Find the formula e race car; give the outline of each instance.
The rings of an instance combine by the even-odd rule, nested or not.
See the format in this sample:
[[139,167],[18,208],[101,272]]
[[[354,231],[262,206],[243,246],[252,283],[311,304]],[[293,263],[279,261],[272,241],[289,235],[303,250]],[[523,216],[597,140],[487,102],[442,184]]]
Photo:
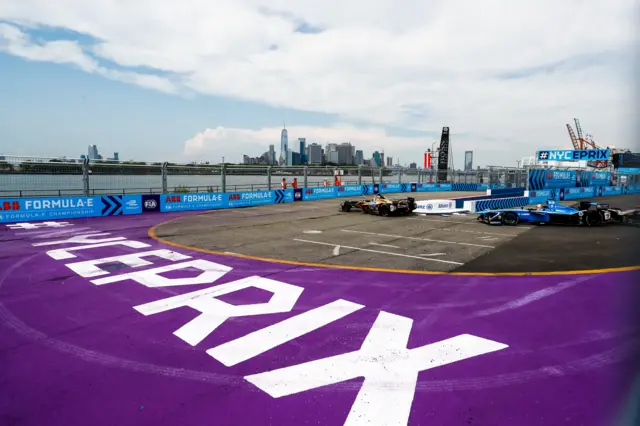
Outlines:
[[608,204],[600,204],[589,201],[584,201],[572,206],[567,206],[560,204],[556,204],[555,200],[548,200],[545,205],[539,205],[535,208],[523,209],[498,209],[479,212],[478,220],[491,225],[507,225],[514,226],[519,223],[540,224],[573,225],[598,226],[607,223],[621,221],[620,216],[621,210],[617,209],[610,209]]
[[344,201],[340,206],[343,212],[350,212],[352,209],[359,210],[363,213],[368,214],[376,214],[381,216],[402,215],[411,213],[416,207],[415,199],[411,197],[397,200],[387,198],[381,194],[377,194],[373,199],[367,200],[360,200],[356,201],[348,200]]

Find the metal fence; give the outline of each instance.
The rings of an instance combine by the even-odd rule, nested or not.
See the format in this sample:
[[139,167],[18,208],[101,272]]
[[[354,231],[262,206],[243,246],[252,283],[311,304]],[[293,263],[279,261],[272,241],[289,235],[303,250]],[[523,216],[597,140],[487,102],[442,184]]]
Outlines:
[[[290,186],[292,179],[297,178],[299,187],[314,187],[323,185],[326,178],[331,185],[334,174],[339,173],[343,185],[398,182],[403,183],[436,183],[436,169],[393,168],[361,166],[301,166],[285,167],[258,165],[230,165],[180,164],[165,162],[126,162],[5,156],[0,158],[0,197],[65,196],[81,196],[117,194],[223,192],[233,192],[278,189],[283,178]],[[450,170],[444,183],[482,183],[510,187],[525,187],[528,169],[492,166],[485,169],[464,172]]]

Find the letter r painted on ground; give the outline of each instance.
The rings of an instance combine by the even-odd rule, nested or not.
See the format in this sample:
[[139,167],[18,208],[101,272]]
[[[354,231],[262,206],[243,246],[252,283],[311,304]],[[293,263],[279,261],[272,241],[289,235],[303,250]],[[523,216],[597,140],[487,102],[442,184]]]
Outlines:
[[[201,313],[198,316],[178,329],[174,334],[186,342],[194,346],[199,343],[229,318],[237,317],[289,312],[295,304],[303,290],[301,287],[262,277],[254,276],[247,278],[192,292],[133,307],[144,315],[150,315],[187,306]],[[269,302],[240,305],[232,305],[216,298],[220,296],[251,287],[257,288],[274,293]]]
[[347,418],[345,424],[349,426],[362,425],[407,425],[415,392],[419,372],[477,356],[507,348],[505,344],[466,334],[412,349],[407,349],[408,342],[413,320],[405,317],[388,313],[383,311],[378,316],[360,349],[356,351],[244,377],[250,382],[273,397],[278,398],[361,377],[365,379]]

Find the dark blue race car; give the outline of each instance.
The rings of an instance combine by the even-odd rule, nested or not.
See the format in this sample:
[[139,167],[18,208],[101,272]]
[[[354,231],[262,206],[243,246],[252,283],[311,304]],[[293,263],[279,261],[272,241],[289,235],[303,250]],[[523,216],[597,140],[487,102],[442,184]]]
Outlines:
[[548,200],[546,204],[527,209],[501,209],[479,212],[478,220],[491,225],[507,225],[514,226],[520,223],[539,224],[572,225],[596,226],[606,223],[619,220],[619,215],[620,209],[610,209],[608,204],[601,204],[589,201],[583,201],[573,206],[566,206],[561,204],[557,204],[554,200]]

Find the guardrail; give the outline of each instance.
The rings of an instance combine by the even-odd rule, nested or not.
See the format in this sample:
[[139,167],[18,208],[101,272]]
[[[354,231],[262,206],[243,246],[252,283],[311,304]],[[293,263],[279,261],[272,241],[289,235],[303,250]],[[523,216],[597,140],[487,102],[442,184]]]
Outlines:
[[[395,183],[368,185],[354,185],[335,187],[311,187],[296,189],[252,191],[146,194],[129,195],[125,194],[24,198],[5,199],[0,201],[0,223],[49,220],[60,220],[76,218],[130,215],[145,213],[222,209],[346,197],[360,197],[383,193],[413,193],[428,192],[438,192],[485,190],[489,192],[487,185],[470,184],[427,184],[412,182],[414,183]],[[472,202],[475,208],[509,208],[514,203],[536,204],[551,199],[562,200],[634,193],[640,193],[640,185],[633,186],[566,188],[536,191],[527,191],[509,196],[489,195],[458,198],[456,202]]]

